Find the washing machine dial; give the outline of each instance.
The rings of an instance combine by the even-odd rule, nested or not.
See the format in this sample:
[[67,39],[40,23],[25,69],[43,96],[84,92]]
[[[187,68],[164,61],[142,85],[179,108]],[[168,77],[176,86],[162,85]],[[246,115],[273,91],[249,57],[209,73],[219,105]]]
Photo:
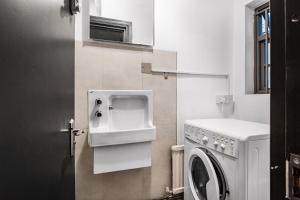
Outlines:
[[206,136],[205,135],[202,139],[202,142],[205,144],[207,144],[209,140],[210,139]]
[[220,144],[218,143],[220,142],[216,141],[212,144],[216,147]]
[[226,146],[223,142],[220,146],[222,150],[225,150]]

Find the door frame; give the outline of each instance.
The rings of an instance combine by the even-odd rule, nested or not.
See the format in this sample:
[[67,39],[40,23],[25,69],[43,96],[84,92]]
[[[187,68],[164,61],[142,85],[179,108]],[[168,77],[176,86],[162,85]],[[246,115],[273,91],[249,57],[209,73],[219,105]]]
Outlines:
[[271,62],[272,66],[271,75],[271,114],[270,119],[271,133],[270,156],[271,165],[270,167],[271,171],[270,186],[271,190],[270,198],[273,200],[279,200],[286,199],[285,195],[286,179],[285,181],[286,165],[286,126],[286,97],[285,99],[286,87],[285,79],[286,73],[285,67],[286,63],[285,55],[286,57],[285,41],[286,37],[285,28],[285,0],[270,0],[271,14],[272,15],[271,22],[272,31],[271,52]]

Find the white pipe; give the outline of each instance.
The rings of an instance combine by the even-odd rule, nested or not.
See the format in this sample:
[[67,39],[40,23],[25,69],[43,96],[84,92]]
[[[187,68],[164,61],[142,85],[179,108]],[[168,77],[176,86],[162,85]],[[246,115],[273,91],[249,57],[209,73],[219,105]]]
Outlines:
[[216,73],[207,73],[203,72],[189,71],[183,71],[173,70],[157,69],[152,69],[151,71],[154,73],[161,73],[174,74],[191,75],[206,76],[210,76],[221,77],[228,78],[229,76],[229,74],[223,73],[222,74]]

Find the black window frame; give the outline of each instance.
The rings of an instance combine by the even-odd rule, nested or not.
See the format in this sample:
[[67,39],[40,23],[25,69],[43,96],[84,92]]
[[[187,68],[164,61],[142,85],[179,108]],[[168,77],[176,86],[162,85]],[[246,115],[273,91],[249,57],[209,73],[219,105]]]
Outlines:
[[[270,53],[269,54],[270,48],[268,47],[269,43],[271,46],[271,30],[268,30],[268,28],[271,29],[270,21],[268,16],[270,12],[270,6],[269,2],[267,3],[262,5],[255,9],[255,16],[254,14],[255,22],[254,26],[255,34],[254,33],[255,40],[254,38],[255,44],[255,68],[254,73],[255,71],[254,77],[255,93],[258,94],[269,94],[271,90],[270,81],[270,77],[271,63],[269,63],[270,59],[270,57],[269,59]],[[260,35],[258,27],[259,23],[259,17],[260,15],[264,15],[265,19],[265,34],[261,35]],[[266,47],[263,46],[266,45]]]

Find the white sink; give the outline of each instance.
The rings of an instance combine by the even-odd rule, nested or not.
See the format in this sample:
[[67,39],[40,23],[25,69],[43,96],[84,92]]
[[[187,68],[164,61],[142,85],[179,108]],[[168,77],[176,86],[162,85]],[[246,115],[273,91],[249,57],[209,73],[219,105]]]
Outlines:
[[99,147],[103,146],[124,144],[146,142],[154,141],[156,137],[156,128],[153,124],[153,98],[152,91],[148,90],[88,90],[88,96],[89,108],[88,112],[89,122],[89,145],[92,147]]

